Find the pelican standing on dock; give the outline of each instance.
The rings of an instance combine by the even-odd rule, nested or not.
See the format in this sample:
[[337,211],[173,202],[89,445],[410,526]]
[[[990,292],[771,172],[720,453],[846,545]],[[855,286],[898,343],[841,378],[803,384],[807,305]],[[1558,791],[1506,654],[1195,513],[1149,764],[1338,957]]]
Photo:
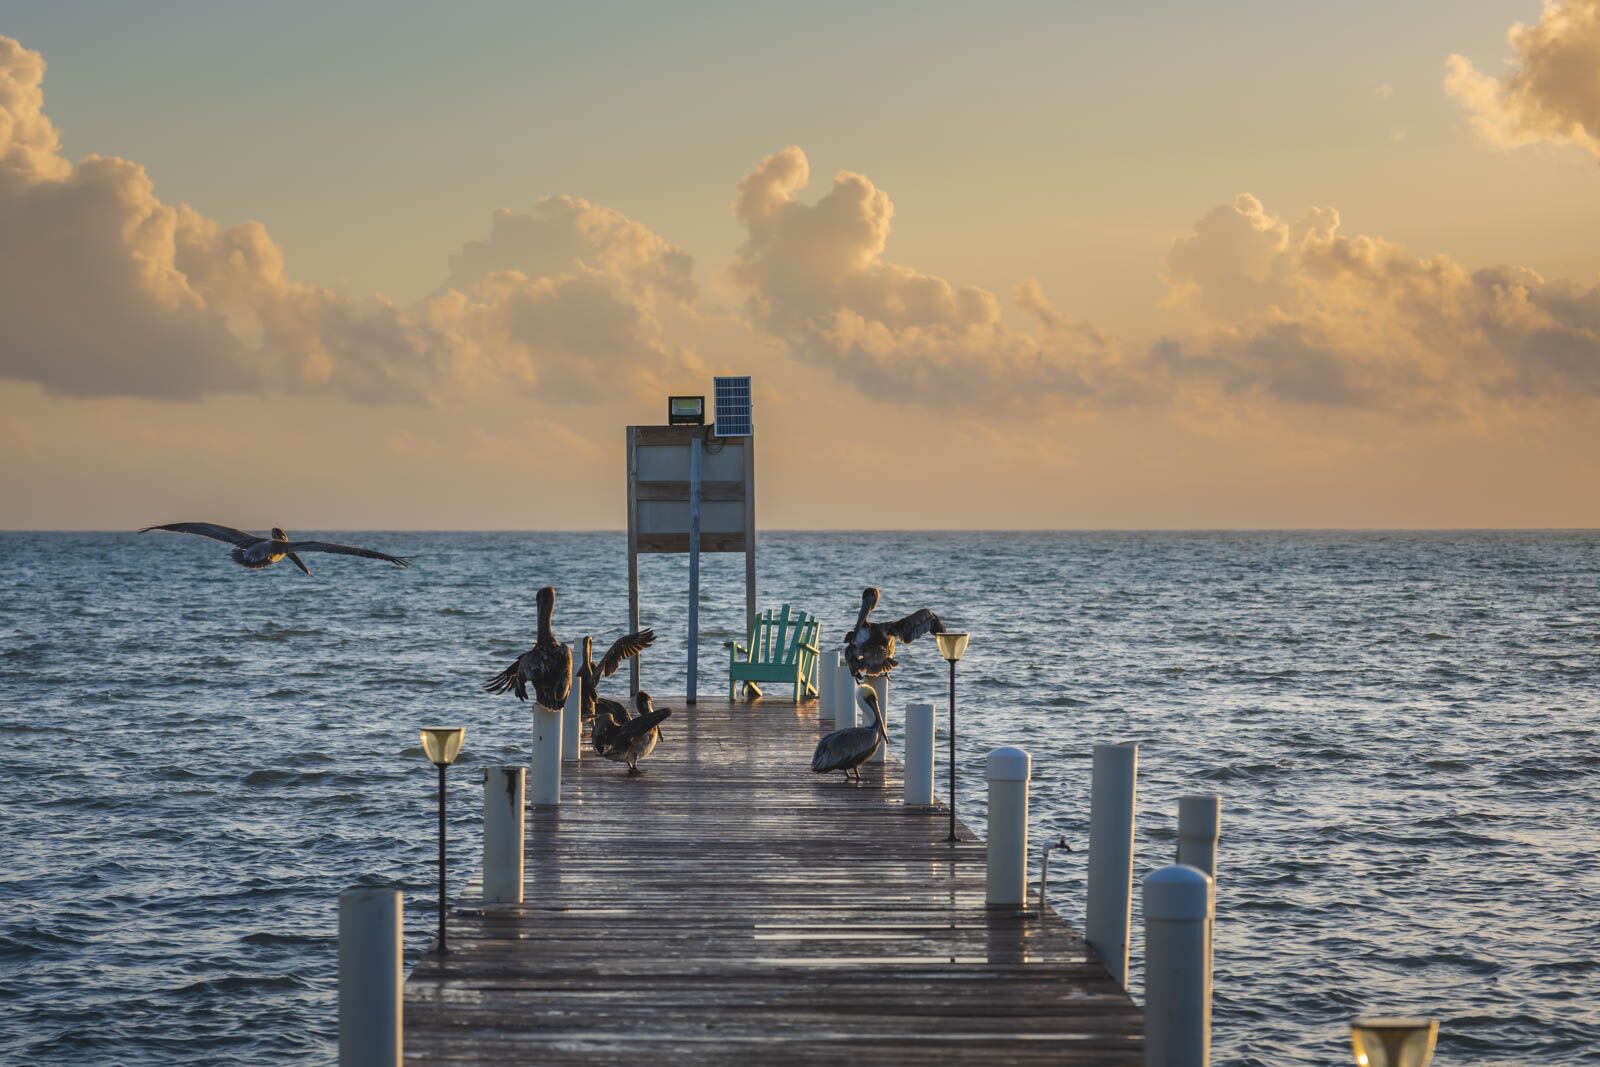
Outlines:
[[870,686],[859,685],[855,693],[858,705],[871,712],[873,719],[872,725],[836,730],[823,737],[816,746],[811,768],[814,773],[828,773],[842,770],[848,779],[861,782],[859,766],[869,760],[886,741],[886,734],[876,692]]
[[573,673],[571,650],[558,642],[553,631],[552,620],[557,591],[550,585],[537,591],[538,627],[536,640],[532,647],[484,686],[485,692],[498,693],[513,691],[519,700],[527,701],[527,685],[532,684],[538,704],[548,710],[558,712],[563,710],[570,691]]
[[[592,657],[593,639],[586,635],[582,643],[582,658],[575,672],[575,679],[581,687],[583,720],[593,720],[600,700],[597,687],[600,680],[613,675],[623,662],[637,656],[653,644],[655,637],[653,629],[647,628],[617,639],[597,664]],[[615,705],[615,700],[606,702]],[[626,708],[622,713],[626,719]]]
[[410,560],[374,550],[320,541],[289,541],[283,528],[272,528],[269,537],[262,537],[234,528],[203,522],[181,522],[142,528],[137,533],[156,531],[195,534],[234,545],[230,558],[236,563],[248,569],[261,570],[287,558],[308,576],[312,573],[296,553],[305,552],[320,552],[376,559],[389,562],[402,569],[410,565]]
[[641,690],[634,697],[638,715],[630,718],[625,706],[613,701],[603,701],[598,707],[591,738],[595,751],[604,758],[627,764],[629,776],[641,775],[636,763],[653,751],[661,738],[660,723],[671,715],[671,708],[654,709],[651,695]]
[[847,663],[852,674],[858,682],[865,678],[889,675],[898,664],[894,657],[897,640],[908,643],[931,633],[944,633],[945,627],[933,611],[923,608],[901,619],[885,623],[870,621],[869,616],[879,603],[880,593],[876,586],[863,589],[860,611],[855,626],[846,633],[844,643]]

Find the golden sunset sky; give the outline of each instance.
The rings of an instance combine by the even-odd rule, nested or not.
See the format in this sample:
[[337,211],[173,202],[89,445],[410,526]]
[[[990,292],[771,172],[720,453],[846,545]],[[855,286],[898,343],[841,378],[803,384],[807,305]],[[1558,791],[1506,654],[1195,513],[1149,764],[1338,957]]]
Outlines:
[[1600,0],[1355,2],[525,6],[521,4],[7,5],[0,22],[0,528],[125,528],[186,519],[257,528],[591,529],[624,525],[623,426],[662,421],[668,392],[707,392],[715,372],[755,377],[759,524],[766,528],[1600,527]]

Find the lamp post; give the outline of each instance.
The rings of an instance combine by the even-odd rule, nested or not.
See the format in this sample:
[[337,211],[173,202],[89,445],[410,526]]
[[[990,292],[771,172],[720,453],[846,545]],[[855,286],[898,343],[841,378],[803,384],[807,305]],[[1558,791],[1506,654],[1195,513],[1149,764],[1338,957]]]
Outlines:
[[1436,1019],[1412,1017],[1368,1017],[1355,1019],[1351,1025],[1352,1044],[1355,1062],[1360,1067],[1426,1067],[1431,1062],[1439,1025]]
[[429,727],[419,731],[425,756],[439,769],[438,801],[439,821],[439,856],[438,953],[444,954],[449,952],[446,940],[446,916],[447,902],[446,867],[446,770],[459,756],[464,739],[465,728]]
[[959,841],[956,829],[956,727],[955,694],[956,662],[964,655],[969,639],[969,633],[944,632],[935,635],[940,654],[950,665],[949,730],[949,831],[946,841],[953,844]]

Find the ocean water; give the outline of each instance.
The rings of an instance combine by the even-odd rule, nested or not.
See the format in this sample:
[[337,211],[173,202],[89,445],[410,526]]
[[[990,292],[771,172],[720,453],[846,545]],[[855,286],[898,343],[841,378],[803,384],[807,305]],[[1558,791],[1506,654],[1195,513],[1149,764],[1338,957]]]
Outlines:
[[[1600,723],[1600,535],[1587,533],[937,534],[769,533],[760,541],[761,605],[791,602],[822,614],[830,642],[850,624],[862,584],[882,585],[886,617],[929,606],[974,637],[960,668],[962,817],[981,829],[982,754],[999,743],[1022,744],[1034,753],[1034,830],[1087,846],[1089,752],[1096,741],[1141,743],[1136,876],[1171,860],[1178,795],[1218,791],[1225,816],[1218,885],[1214,1063],[1268,1065],[1349,1063],[1347,1020],[1366,1010],[1440,1016],[1440,1064],[1600,1063]],[[0,1063],[281,1063],[332,1060],[335,1039],[336,893],[352,883],[397,884],[407,891],[407,952],[420,953],[432,929],[435,777],[417,749],[416,728],[437,722],[468,726],[465,761],[454,772],[452,893],[463,887],[478,862],[476,766],[524,759],[530,730],[525,710],[478,687],[531,640],[534,589],[558,585],[557,633],[608,642],[627,621],[622,535],[362,533],[344,539],[416,557],[409,572],[358,559],[314,557],[312,579],[287,566],[244,573],[214,541],[166,535],[0,534]],[[652,556],[643,561],[644,617],[662,637],[644,664],[644,685],[663,695],[684,690],[686,560]],[[742,556],[704,560],[702,688],[719,692],[724,641],[742,627]],[[943,698],[946,671],[930,642],[906,650],[891,701]],[[1084,856],[1054,863],[1051,903],[1081,925]],[[1133,952],[1136,993],[1143,953],[1136,910]]]

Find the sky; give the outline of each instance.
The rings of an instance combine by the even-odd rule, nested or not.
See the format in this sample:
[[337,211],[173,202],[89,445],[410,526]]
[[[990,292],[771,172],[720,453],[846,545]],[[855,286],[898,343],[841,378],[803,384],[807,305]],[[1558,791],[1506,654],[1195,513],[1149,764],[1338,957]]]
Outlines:
[[0,3],[0,528],[123,529],[189,519],[257,529],[615,529],[625,524],[623,427],[662,421],[668,393],[704,393],[719,372],[755,378],[759,525],[765,528],[1600,528],[1600,0],[1299,3],[695,4],[60,4]]

